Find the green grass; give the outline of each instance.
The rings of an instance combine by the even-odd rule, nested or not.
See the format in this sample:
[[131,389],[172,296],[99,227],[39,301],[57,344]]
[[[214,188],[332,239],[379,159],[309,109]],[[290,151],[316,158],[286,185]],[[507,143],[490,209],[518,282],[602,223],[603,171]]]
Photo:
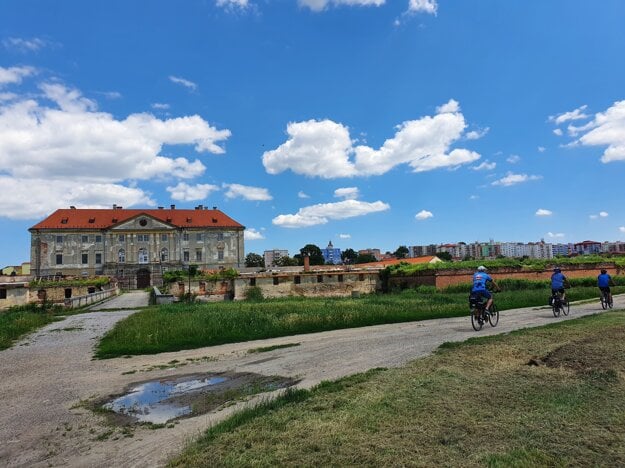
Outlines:
[[477,339],[445,349],[400,368],[377,370],[322,384],[311,390],[295,390],[278,399],[239,413],[208,431],[171,462],[170,466],[486,466],[494,467],[623,466],[625,462],[625,360],[625,315],[622,310],[498,336]]
[[22,306],[13,307],[5,312],[0,312],[0,350],[9,348],[16,341],[27,334],[49,323],[59,320],[60,309],[56,308],[50,308],[42,309],[34,305]]
[[[461,316],[468,315],[467,292],[438,292],[433,288],[421,287],[416,290],[406,290],[397,294],[371,295],[355,299],[351,298],[289,298],[258,301],[225,302],[202,304],[173,304],[145,309],[117,323],[113,329],[106,334],[97,346],[96,357],[105,358],[127,355],[150,354],[276,337],[382,324]],[[550,291],[543,282],[543,289],[535,289],[504,291],[496,296],[496,302],[501,310],[547,304]],[[573,288],[569,293],[569,300],[575,300],[597,297],[597,288],[591,287]],[[625,287],[619,287],[614,292],[625,292]]]

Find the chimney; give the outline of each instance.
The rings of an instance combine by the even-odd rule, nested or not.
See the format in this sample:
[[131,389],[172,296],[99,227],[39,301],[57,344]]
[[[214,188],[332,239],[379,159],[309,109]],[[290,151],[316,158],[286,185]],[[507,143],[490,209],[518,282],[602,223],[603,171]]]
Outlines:
[[304,271],[306,272],[310,271],[310,262],[309,257],[308,255],[304,255],[303,259],[304,261]]
[[160,210],[163,210],[165,208],[162,206],[158,206],[159,211]]
[[170,208],[173,210],[177,207],[173,204],[169,206],[171,207]]
[[70,206],[70,209],[74,210],[77,208],[74,206]]
[[203,210],[203,204],[199,204],[201,205],[198,205],[198,209],[201,210]]
[[113,204],[113,210],[117,209],[117,205],[115,204]]
[[217,210],[217,206],[213,206],[213,210]]

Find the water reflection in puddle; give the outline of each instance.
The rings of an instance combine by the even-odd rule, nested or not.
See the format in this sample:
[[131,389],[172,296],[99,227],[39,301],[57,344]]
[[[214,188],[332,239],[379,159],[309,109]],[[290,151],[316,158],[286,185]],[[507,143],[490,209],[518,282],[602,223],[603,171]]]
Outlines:
[[228,379],[224,377],[207,377],[202,379],[154,381],[141,384],[131,389],[130,392],[103,405],[104,408],[122,414],[134,417],[141,422],[149,422],[155,424],[163,424],[172,419],[191,413],[191,406],[177,404],[173,401],[165,401],[203,388],[221,383]]

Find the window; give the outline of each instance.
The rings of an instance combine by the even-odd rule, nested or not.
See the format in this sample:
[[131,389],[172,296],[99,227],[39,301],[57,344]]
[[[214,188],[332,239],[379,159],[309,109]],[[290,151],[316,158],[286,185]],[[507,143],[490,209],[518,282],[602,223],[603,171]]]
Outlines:
[[218,234],[217,232],[217,240],[223,240],[224,236],[223,232],[219,232]]
[[64,296],[67,300],[68,299],[72,297],[72,288],[65,288],[64,292]]
[[202,242],[203,240],[203,234],[201,233],[197,233],[196,236],[196,241],[198,242]]
[[94,294],[96,292],[96,288],[92,286],[91,286],[89,287],[88,288],[88,294]]
[[142,264],[146,264],[149,262],[149,258],[147,249],[143,248],[140,248],[138,252],[138,263]]
[[364,281],[364,274],[359,274],[358,279],[358,281]]
[[299,275],[295,275],[297,276],[294,276],[294,284],[300,284],[301,282],[301,277]]
[[161,241],[163,242],[167,242],[168,240],[168,234],[161,234]]
[[141,219],[139,222],[140,226],[145,227],[147,224],[147,220],[145,219]]
[[88,253],[83,252],[81,256],[82,262],[82,264],[88,264],[88,257],[89,257]]
[[96,253],[95,256],[95,264],[100,265],[102,264],[102,253]]
[[250,278],[250,285],[251,287],[255,287],[256,285],[256,278],[254,277],[255,278]]
[[168,250],[167,248],[163,248],[162,250],[161,248],[160,258],[162,262],[164,262],[168,261],[169,258],[168,254]]
[[189,256],[189,252],[188,250],[184,250],[183,253],[183,261],[188,262],[190,257]]
[[279,283],[279,278],[277,277],[273,277],[273,285],[278,285]]
[[339,283],[343,283],[344,279],[342,274],[339,274],[338,277],[338,281]]
[[63,263],[62,258],[63,257],[62,254],[56,254],[56,263],[57,265],[61,265]]
[[7,290],[3,288],[4,289],[0,289],[0,299],[6,299],[7,297]]
[[189,234],[187,233],[183,233],[183,241],[189,241]]
[[137,237],[138,242],[148,242],[149,240],[149,234],[138,234]]
[[82,243],[88,243],[89,239],[88,240],[88,235],[82,235],[81,238]]
[[121,263],[125,263],[125,251],[124,249],[120,249],[118,252],[118,262]]
[[102,236],[100,235],[96,235],[95,238],[95,242],[97,243],[101,243],[102,241]]
[[195,258],[197,262],[202,261],[202,251],[198,249],[195,253],[196,253]]
[[323,275],[317,275],[317,282],[319,283],[323,283]]
[[224,254],[223,250],[219,250],[218,253],[218,259],[219,261],[223,261],[224,259]]
[[57,235],[56,238],[56,243],[61,244],[59,243],[63,243],[63,236],[61,235]]
[[125,240],[125,236],[124,234],[120,234],[119,236],[118,234],[118,242],[124,242]]

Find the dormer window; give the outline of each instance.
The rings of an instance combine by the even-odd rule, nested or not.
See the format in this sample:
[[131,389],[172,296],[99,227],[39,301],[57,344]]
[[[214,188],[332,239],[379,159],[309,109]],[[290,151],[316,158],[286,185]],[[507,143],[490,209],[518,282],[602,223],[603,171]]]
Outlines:
[[192,218],[191,217],[187,217],[186,220],[187,223],[191,223],[192,222]]
[[118,222],[118,218],[112,218],[112,223],[116,223]]
[[218,221],[216,218],[212,218],[212,222],[215,223],[219,222]]
[[88,222],[91,224],[95,223],[95,218],[89,218]]
[[62,218],[61,220],[61,224],[67,224],[68,222],[68,218],[64,217],[66,218]]

